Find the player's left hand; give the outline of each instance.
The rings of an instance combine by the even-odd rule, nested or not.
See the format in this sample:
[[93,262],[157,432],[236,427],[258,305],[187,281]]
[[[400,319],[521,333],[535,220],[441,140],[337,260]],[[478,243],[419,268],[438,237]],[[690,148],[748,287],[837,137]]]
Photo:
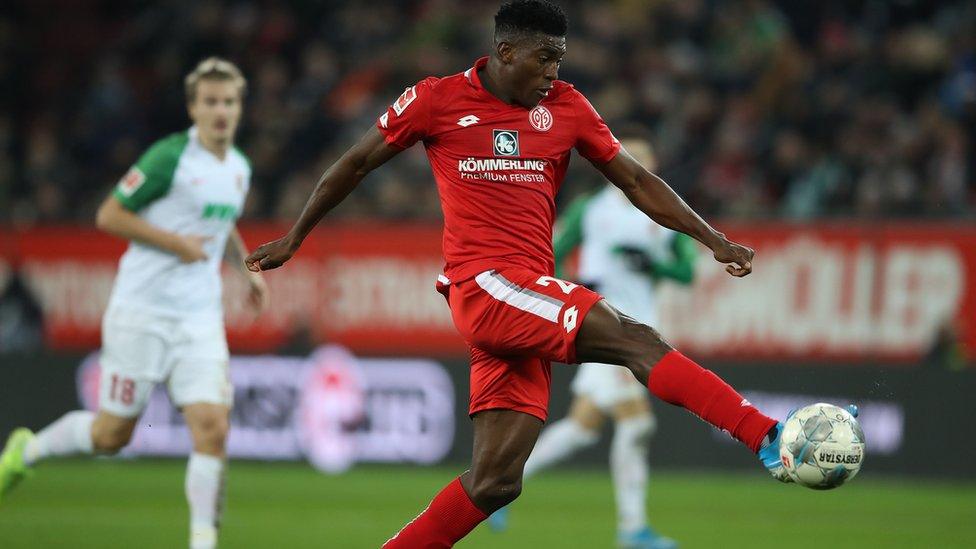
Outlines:
[[249,293],[248,300],[251,307],[255,314],[259,315],[267,309],[270,301],[270,296],[267,284],[261,274],[257,273],[249,273]]
[[280,266],[290,259],[298,247],[293,245],[287,236],[282,238],[262,245],[255,249],[245,260],[245,265],[248,270],[256,273],[261,271],[274,269]]
[[713,250],[714,258],[718,261],[726,264],[726,271],[731,275],[737,277],[744,277],[752,272],[752,267],[751,263],[754,256],[754,250],[748,247],[723,239],[721,244]]

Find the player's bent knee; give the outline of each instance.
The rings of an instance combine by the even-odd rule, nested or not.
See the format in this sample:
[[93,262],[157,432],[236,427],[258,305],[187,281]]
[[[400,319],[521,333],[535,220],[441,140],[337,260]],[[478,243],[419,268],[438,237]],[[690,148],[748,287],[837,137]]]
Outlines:
[[630,369],[640,382],[646,382],[651,367],[672,349],[659,333],[651,327],[636,320],[618,311],[602,300],[586,317],[576,341],[578,359],[583,362],[598,362],[621,365]]
[[507,461],[503,463],[481,464],[481,467],[475,466],[475,473],[471,487],[471,497],[482,510],[493,510],[501,508],[515,500],[521,494],[522,484],[522,468],[514,466],[513,462]]
[[645,415],[635,416],[616,421],[616,429],[615,436],[619,437],[626,442],[634,444],[644,444],[653,436],[656,431],[657,425],[655,417],[649,413]]
[[657,331],[647,325],[625,317],[621,327],[623,344],[621,348],[621,364],[629,369],[640,382],[646,383],[652,367],[669,352],[672,348]]
[[522,482],[520,478],[514,480],[502,478],[493,478],[474,483],[473,492],[470,497],[480,508],[484,509],[497,510],[509,504],[520,496],[522,488]]
[[196,446],[201,447],[197,449],[222,449],[229,432],[229,421],[225,416],[214,414],[198,418],[191,427]]
[[222,440],[226,438],[229,432],[229,420],[225,417],[217,417],[207,423],[205,430],[209,437]]
[[626,317],[622,323],[623,337],[626,341],[628,358],[631,362],[651,360],[655,362],[665,355],[668,351],[673,350],[670,346],[656,330],[649,326]]

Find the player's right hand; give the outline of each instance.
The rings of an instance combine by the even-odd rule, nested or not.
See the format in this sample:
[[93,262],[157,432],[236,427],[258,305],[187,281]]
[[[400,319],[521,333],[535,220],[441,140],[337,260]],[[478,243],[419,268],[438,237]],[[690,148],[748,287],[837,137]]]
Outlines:
[[726,271],[731,275],[737,277],[742,277],[752,273],[752,262],[754,255],[754,250],[748,247],[735,243],[723,238],[722,243],[713,250],[714,258],[718,261],[726,264]]
[[256,272],[273,269],[279,267],[291,258],[297,247],[293,246],[288,236],[283,238],[264,244],[255,249],[245,260],[245,266],[249,271]]
[[208,257],[203,247],[204,243],[212,238],[208,236],[192,235],[180,235],[180,245],[177,252],[178,257],[182,263],[193,263],[199,261],[206,260]]

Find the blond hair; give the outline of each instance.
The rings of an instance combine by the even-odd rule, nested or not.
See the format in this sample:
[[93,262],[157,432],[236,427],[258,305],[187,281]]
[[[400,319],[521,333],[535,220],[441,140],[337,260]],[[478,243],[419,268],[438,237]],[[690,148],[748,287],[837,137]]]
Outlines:
[[247,82],[239,68],[233,63],[225,59],[213,56],[202,60],[193,71],[188,74],[185,79],[185,91],[188,104],[195,100],[198,83],[202,80],[232,81],[236,84],[239,90],[240,97],[243,98],[246,92]]

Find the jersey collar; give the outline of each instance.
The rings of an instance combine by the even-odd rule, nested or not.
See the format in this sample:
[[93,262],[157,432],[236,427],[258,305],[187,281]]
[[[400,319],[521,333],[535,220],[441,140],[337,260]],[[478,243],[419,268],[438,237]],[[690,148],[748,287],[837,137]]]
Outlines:
[[489,58],[487,55],[476,60],[473,66],[467,70],[464,74],[469,83],[476,88],[487,91],[483,86],[478,75],[478,70],[486,66]]
[[505,108],[512,109],[518,109],[527,110],[523,106],[516,104],[510,104],[503,101],[484,87],[478,74],[479,70],[487,65],[489,58],[487,55],[476,60],[474,65],[464,72],[465,77],[470,85],[492,101]]
[[222,159],[205,147],[199,137],[199,128],[194,124],[189,128],[188,133],[190,143],[195,149],[210,157],[214,161],[224,166],[230,158],[233,146],[229,147],[227,151]]

